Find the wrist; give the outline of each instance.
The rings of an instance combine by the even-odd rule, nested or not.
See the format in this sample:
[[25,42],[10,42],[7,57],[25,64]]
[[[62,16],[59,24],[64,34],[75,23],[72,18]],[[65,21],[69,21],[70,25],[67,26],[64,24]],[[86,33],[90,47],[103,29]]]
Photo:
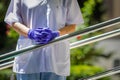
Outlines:
[[63,34],[63,32],[62,31],[58,31],[60,36],[64,35]]
[[53,31],[53,36],[56,37],[60,36],[60,35],[59,31]]
[[29,29],[28,34],[27,33],[28,38],[33,39],[34,39],[33,34],[33,30]]

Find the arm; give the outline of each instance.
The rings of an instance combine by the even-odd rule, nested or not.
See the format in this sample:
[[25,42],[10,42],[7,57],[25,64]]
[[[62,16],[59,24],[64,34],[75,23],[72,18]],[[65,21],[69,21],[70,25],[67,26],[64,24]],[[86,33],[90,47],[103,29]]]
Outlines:
[[29,29],[30,28],[28,28],[24,25],[18,22],[16,22],[11,25],[14,27],[12,27],[15,31],[21,35],[26,36],[24,37],[28,37],[28,34],[27,36]]
[[[13,26],[12,24],[14,30],[19,33],[19,34],[24,36],[27,37],[29,36],[27,36],[29,29],[30,28],[28,28],[24,25],[18,22],[14,23],[13,22]],[[59,30],[60,36],[62,35],[71,33],[75,31],[75,30],[76,25],[74,24],[70,24],[72,25],[68,25],[64,27]]]
[[60,34],[60,36],[63,35],[71,33],[75,31],[76,25],[77,24],[70,24],[72,25],[67,25],[59,30]]

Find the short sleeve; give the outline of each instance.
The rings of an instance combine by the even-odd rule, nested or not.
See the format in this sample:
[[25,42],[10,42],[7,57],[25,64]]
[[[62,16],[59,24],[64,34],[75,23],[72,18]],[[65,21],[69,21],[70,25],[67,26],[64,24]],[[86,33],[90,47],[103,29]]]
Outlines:
[[80,12],[80,8],[78,4],[77,0],[68,0],[67,13],[67,19],[66,24],[77,24],[78,25],[83,23],[84,22],[81,11]]
[[20,0],[11,0],[10,4],[7,11],[4,21],[11,26],[13,26],[11,25],[15,22],[22,22],[22,19],[20,15]]

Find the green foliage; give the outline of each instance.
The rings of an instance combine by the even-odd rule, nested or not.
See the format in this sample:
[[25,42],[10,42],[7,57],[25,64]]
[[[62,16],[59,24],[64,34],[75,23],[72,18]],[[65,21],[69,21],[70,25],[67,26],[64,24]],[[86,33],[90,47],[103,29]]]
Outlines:
[[[12,47],[14,45],[15,42],[14,42],[14,39],[10,38],[9,35],[7,35],[6,33],[3,34],[0,34],[0,54],[4,53],[4,52],[7,52],[10,51],[11,49],[13,50],[13,47]],[[4,19],[10,0],[0,0],[0,23],[4,23]],[[9,32],[6,30],[5,29],[7,29],[7,26],[4,25],[4,26],[2,24],[0,25],[0,29],[1,31],[0,32],[2,32],[3,33],[3,32]],[[13,42],[11,43],[11,42]],[[9,46],[9,45],[11,45]],[[6,28],[5,27],[6,27]],[[10,47],[11,46],[11,47]]]
[[0,3],[0,22],[3,22],[4,20],[5,14],[7,10],[9,2],[11,1],[9,0],[1,0]]
[[92,61],[97,61],[97,59],[100,55],[102,53],[103,49],[95,49],[94,47],[95,43],[91,44],[80,47],[72,49],[71,50],[71,65],[76,65],[83,64],[94,65],[92,63],[94,62]]
[[84,7],[81,9],[82,11],[85,23],[86,26],[92,25],[102,21],[102,16],[104,12],[104,10],[102,6],[103,6],[102,3],[103,5],[103,0],[86,0],[84,3]]
[[6,46],[9,45],[13,45],[13,48],[15,48],[14,44],[15,46],[19,35],[17,32],[14,32],[16,31],[11,28],[8,35],[7,40],[7,42]]
[[[68,78],[68,80],[78,80],[78,79],[87,77],[103,71],[105,70],[100,67],[96,67],[98,66],[93,65],[93,61],[97,61],[97,57],[96,56],[100,55],[102,52],[101,48],[100,50],[96,50],[94,47],[95,43],[94,43],[84,46],[76,48],[71,50],[71,74]],[[84,0],[81,9],[83,15],[84,21],[85,23],[82,25],[78,27],[77,26],[77,30],[82,30],[89,26],[97,23],[102,21],[102,16],[104,12],[102,5],[103,1],[104,0]],[[72,40],[73,42],[76,41],[83,39],[89,38],[89,37],[97,35],[103,32],[95,32],[93,33],[82,36],[81,35],[81,39],[74,39]],[[109,77],[100,79],[101,80],[111,80],[108,78]]]
[[[81,2],[78,0],[78,1],[80,4],[81,5],[82,5],[81,9],[84,21],[84,24],[83,24],[78,27],[77,26],[77,30],[82,30],[92,25],[99,23],[103,21],[103,17],[102,17],[105,12],[105,9],[103,5],[103,0],[87,0],[81,1],[82,2],[84,3],[80,3]],[[92,36],[94,36],[98,34],[101,34],[102,32],[103,31],[99,31],[85,35],[82,36],[82,39],[88,38]]]
[[[98,73],[103,71],[103,69],[97,66],[83,65],[73,65],[75,66],[71,66],[71,76],[68,77],[67,80],[76,80],[81,79],[82,80],[82,78],[87,78],[85,77],[91,76]],[[111,80],[107,77],[103,78],[98,80]]]
[[12,73],[11,69],[8,69],[4,70],[0,70],[0,80],[10,80],[10,75],[11,77]]
[[[81,9],[82,13],[85,23],[86,24],[80,25],[82,26],[77,27],[77,30],[82,30],[87,27],[94,24],[99,22],[102,21],[102,18],[101,18],[103,14],[103,12],[104,12],[102,8],[104,7],[101,7],[103,3],[103,0],[84,0],[84,1],[83,5]],[[91,44],[89,45],[83,46],[79,48],[73,49],[71,51],[71,61],[72,65],[75,64],[82,64],[78,61],[82,60],[83,62],[83,60],[86,61],[82,63],[85,63],[91,61],[90,59],[92,59],[92,56],[99,54],[100,54],[101,51],[99,50],[95,50],[94,47],[95,43],[94,42],[91,46]],[[93,36],[103,33],[101,32],[93,32],[95,33],[91,33],[86,35],[82,35],[81,38],[81,39],[85,39],[90,37]],[[71,41],[75,42],[73,41],[77,41],[80,39],[74,39]],[[97,13],[101,13],[99,14],[96,15],[98,16],[93,16]],[[98,20],[97,17],[100,17]]]
[[93,0],[89,0],[84,3],[84,7],[82,9],[83,15],[85,22],[85,23],[87,26],[90,21],[91,15],[93,14],[93,10],[95,6],[95,1]]
[[18,33],[16,32],[14,31],[16,30],[10,29],[10,31],[8,35],[9,39],[10,38],[16,39],[14,40],[16,41],[18,37]]
[[5,41],[5,47],[4,48],[0,50],[1,54],[4,53],[5,53],[15,50],[16,45],[18,37],[19,36],[18,33],[16,33],[11,27],[10,30]]
[[[1,14],[6,11],[4,11],[5,9],[3,7],[3,3],[0,3],[0,14]],[[2,21],[4,17],[4,15],[1,15],[0,21]]]
[[[79,77],[84,77],[87,76],[85,77],[93,75],[98,72],[101,72],[103,70],[99,67],[93,66],[83,65],[79,65],[77,66],[72,66],[71,69],[71,74],[74,75],[74,74],[81,76]],[[80,74],[81,74],[82,75],[80,75]]]

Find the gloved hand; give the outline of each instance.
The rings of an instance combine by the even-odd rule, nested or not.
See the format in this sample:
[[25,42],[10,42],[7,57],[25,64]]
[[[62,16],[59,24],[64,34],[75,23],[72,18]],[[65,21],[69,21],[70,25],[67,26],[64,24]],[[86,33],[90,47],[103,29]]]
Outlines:
[[28,35],[29,38],[36,41],[38,44],[46,44],[50,41],[59,36],[59,32],[57,31],[53,31],[48,28],[40,28],[33,30],[29,30]]
[[41,34],[41,38],[37,41],[35,41],[39,43],[37,44],[46,44],[50,41],[59,36],[59,32],[57,31],[53,31],[48,28],[46,28],[42,30]]

